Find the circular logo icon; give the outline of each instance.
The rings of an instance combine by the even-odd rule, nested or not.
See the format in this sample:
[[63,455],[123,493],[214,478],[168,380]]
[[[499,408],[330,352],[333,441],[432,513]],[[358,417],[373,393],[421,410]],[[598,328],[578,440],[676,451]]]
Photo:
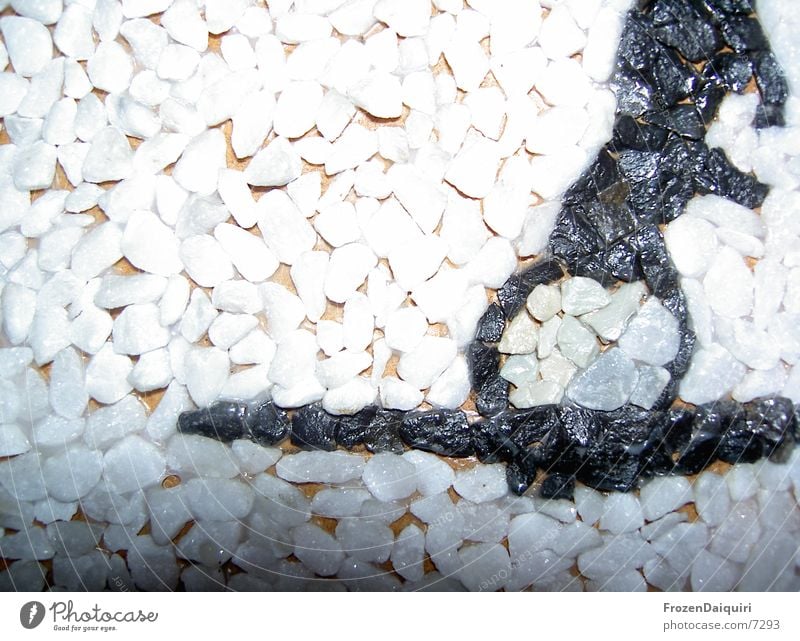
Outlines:
[[20,610],[20,622],[23,627],[27,629],[33,629],[40,625],[44,618],[45,614],[45,608],[43,604],[37,601],[30,601],[22,606]]

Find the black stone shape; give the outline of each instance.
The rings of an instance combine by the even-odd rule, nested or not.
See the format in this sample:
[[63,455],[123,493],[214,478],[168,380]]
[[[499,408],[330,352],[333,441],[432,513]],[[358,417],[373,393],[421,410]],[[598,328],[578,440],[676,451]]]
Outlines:
[[290,434],[291,424],[287,413],[270,401],[263,401],[250,408],[246,418],[246,423],[251,439],[260,445],[267,446],[276,444],[284,440]]
[[562,474],[550,474],[542,483],[540,490],[540,497],[547,499],[562,499],[573,500],[575,487],[575,477]]
[[300,408],[295,412],[292,418],[291,433],[291,443],[296,446],[305,449],[332,451],[336,449],[336,437],[339,418],[329,414],[318,403]]
[[496,303],[491,303],[479,322],[476,336],[476,340],[488,343],[496,343],[500,341],[505,327],[505,315],[501,307]]
[[[402,452],[407,446],[451,457],[475,456],[483,463],[505,463],[510,491],[523,495],[543,475],[540,493],[543,498],[572,498],[576,480],[602,491],[631,491],[647,477],[669,474],[695,474],[717,459],[733,463],[765,458],[785,462],[800,435],[796,408],[789,399],[778,397],[743,403],[725,401],[694,407],[675,407],[679,384],[688,369],[696,343],[678,274],[671,262],[659,226],[675,219],[696,194],[718,194],[751,209],[762,205],[768,187],[732,166],[720,149],[708,149],[703,137],[726,93],[744,91],[753,76],[761,96],[755,127],[783,126],[788,85],[755,17],[751,0],[642,0],[629,15],[620,42],[617,68],[610,83],[619,103],[612,138],[585,172],[567,191],[549,243],[549,254],[507,280],[479,322],[476,337],[466,350],[476,410],[481,416],[469,419],[462,410],[396,411],[370,406],[351,416],[331,416],[317,403],[287,413],[269,401],[249,403],[220,402],[204,409],[183,412],[178,419],[178,431],[228,442],[244,437],[269,446],[290,437],[293,444],[304,449],[365,448],[372,452]],[[508,406],[508,383],[499,375],[500,355],[496,347],[508,322],[522,309],[535,286],[559,281],[566,275],[592,277],[605,286],[642,280],[679,322],[680,344],[676,357],[664,366],[672,378],[650,411],[629,405],[612,412],[594,411],[564,403],[519,410]]]
[[409,447],[429,451],[443,456],[458,457],[465,457],[473,454],[474,450],[471,438],[471,428],[463,411],[459,410],[435,410],[424,412],[409,412],[402,421],[399,431],[402,439]]
[[723,52],[713,56],[703,71],[704,78],[719,84],[728,91],[743,93],[753,76],[753,64],[747,56],[729,52]]
[[246,421],[248,405],[241,403],[222,401],[208,407],[181,413],[178,418],[178,431],[184,434],[193,434],[215,439],[224,442],[229,442],[245,437],[248,433]]

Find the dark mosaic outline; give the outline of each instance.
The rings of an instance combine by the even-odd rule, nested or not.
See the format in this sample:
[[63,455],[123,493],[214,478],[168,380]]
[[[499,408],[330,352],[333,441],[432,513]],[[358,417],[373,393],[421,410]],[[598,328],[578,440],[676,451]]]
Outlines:
[[[627,18],[611,83],[618,102],[613,138],[582,177],[567,192],[549,244],[549,255],[508,279],[479,323],[476,339],[466,350],[479,418],[470,424],[463,410],[397,411],[370,406],[352,416],[331,416],[317,403],[287,412],[266,401],[255,403],[218,402],[210,407],[180,414],[178,431],[228,442],[245,437],[265,446],[286,440],[303,449],[365,448],[371,452],[401,452],[410,447],[450,457],[476,456],[483,463],[505,462],[510,490],[522,495],[542,473],[541,496],[549,498],[571,498],[576,480],[599,490],[628,491],[638,487],[640,479],[663,474],[695,474],[718,459],[730,463],[786,459],[800,433],[793,403],[784,397],[761,399],[745,404],[726,401],[690,408],[677,402],[677,385],[687,370],[697,341],[688,324],[687,305],[658,227],[675,219],[694,195],[717,194],[752,209],[761,205],[769,188],[733,167],[720,149],[709,149],[702,140],[723,98],[730,92],[744,93],[754,78],[761,99],[755,127],[784,126],[783,108],[789,94],[786,81],[755,15],[751,0],[642,0]],[[678,354],[666,367],[672,379],[651,411],[629,405],[612,412],[588,410],[571,404],[547,405],[519,411],[508,405],[509,384],[499,376],[500,356],[496,346],[507,323],[523,306],[534,286],[558,281],[567,276],[589,276],[607,287],[619,282],[642,281],[679,321],[681,339]]]

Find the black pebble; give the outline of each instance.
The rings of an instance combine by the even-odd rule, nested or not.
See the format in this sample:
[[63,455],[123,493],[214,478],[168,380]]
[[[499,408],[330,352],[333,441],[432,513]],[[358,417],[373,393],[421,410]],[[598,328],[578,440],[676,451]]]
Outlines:
[[762,98],[762,102],[769,105],[783,105],[788,98],[788,86],[782,70],[773,53],[768,50],[751,55],[756,82]]
[[547,499],[560,499],[573,500],[575,487],[575,477],[562,474],[551,474],[544,480],[540,489],[540,497]]
[[479,322],[476,336],[476,340],[491,343],[495,343],[500,341],[505,327],[505,316],[501,307],[496,303],[491,303]]
[[474,452],[471,437],[471,430],[464,413],[459,410],[434,410],[425,412],[410,412],[404,418],[399,430],[401,438],[410,447],[428,451],[445,456],[460,457],[470,456]]
[[246,421],[248,407],[245,403],[227,402],[217,402],[208,407],[181,413],[178,418],[178,430],[185,434],[193,434],[215,439],[224,442],[228,442],[245,437],[248,433]]
[[507,408],[509,403],[509,383],[497,373],[484,383],[477,392],[475,402],[477,411],[483,416],[493,416],[501,412]]
[[757,19],[755,18],[743,16],[736,16],[723,21],[721,27],[722,37],[735,53],[743,53],[749,51],[761,51],[769,48],[768,42]]
[[753,76],[753,70],[752,63],[746,56],[730,52],[723,52],[714,56],[705,67],[703,74],[705,78],[718,81],[722,86],[729,91],[740,93],[744,91]]
[[261,445],[267,446],[279,443],[289,435],[291,424],[287,414],[284,410],[278,407],[271,401],[263,401],[250,408],[247,417],[247,428],[253,441]]
[[291,438],[292,444],[303,449],[333,451],[336,447],[336,436],[339,419],[329,414],[318,404],[314,404],[297,409],[292,417]]

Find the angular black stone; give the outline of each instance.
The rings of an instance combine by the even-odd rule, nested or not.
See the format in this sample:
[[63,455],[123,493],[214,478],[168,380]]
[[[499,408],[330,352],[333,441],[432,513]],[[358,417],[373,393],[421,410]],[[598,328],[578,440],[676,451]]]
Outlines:
[[528,490],[535,480],[537,475],[537,466],[533,456],[523,454],[507,465],[506,470],[506,478],[510,491],[516,495],[521,496]]
[[751,56],[757,86],[762,98],[762,102],[766,104],[783,105],[788,98],[788,85],[782,70],[773,53],[769,51],[762,51]]
[[660,54],[655,60],[652,68],[644,72],[647,76],[649,84],[655,89],[651,97],[653,106],[645,111],[660,110],[676,105],[696,92],[701,80],[699,74],[691,67],[682,62],[679,56],[671,50],[663,49]]
[[761,206],[768,192],[768,187],[757,180],[754,176],[746,174],[740,171],[730,163],[722,150],[716,148],[709,151],[707,169],[713,181],[711,187],[708,191],[729,199],[751,209]]
[[[576,265],[583,259],[597,255],[605,249],[604,244],[593,225],[586,219],[583,207],[579,205],[572,204],[563,206],[550,237],[550,248],[553,254],[561,258],[567,263],[570,273],[574,274]],[[519,296],[523,304],[527,297]]]
[[784,106],[781,104],[762,104],[758,105],[754,122],[755,129],[762,129],[772,127],[781,127],[785,126],[785,119]]
[[497,293],[498,300],[507,318],[512,318],[523,306],[528,296],[537,285],[551,283],[561,279],[564,274],[561,262],[553,258],[546,258],[540,260],[524,271],[512,275]]
[[720,21],[734,15],[748,15],[753,13],[754,9],[752,0],[691,0],[706,9],[709,15]]
[[702,83],[694,97],[694,103],[703,120],[706,124],[710,124],[713,120],[716,114],[718,108],[726,94],[725,88],[720,84],[714,81]]
[[[640,71],[631,68],[622,63],[615,71],[609,84],[617,99],[617,109],[619,114],[631,116],[635,118],[640,116],[644,113],[666,105],[657,103],[655,98],[656,90],[642,75]],[[658,103],[665,103],[661,99]]]
[[333,451],[336,447],[336,437],[339,418],[329,414],[318,403],[297,409],[292,417],[291,440],[292,444],[303,449]]
[[693,422],[691,435],[687,443],[680,448],[676,468],[684,474],[695,474],[701,471],[720,456],[720,443],[725,425],[729,420],[729,410],[723,402],[712,406],[699,406],[696,410]]
[[722,22],[721,27],[721,32],[724,40],[733,51],[737,53],[743,53],[749,51],[762,51],[770,47],[757,18],[742,16],[733,16]]
[[213,404],[208,407],[181,413],[178,418],[178,431],[184,434],[194,434],[218,440],[223,442],[227,442],[246,437],[248,432],[246,421],[248,406],[242,403],[222,401]]
[[372,453],[389,452],[400,454],[405,450],[399,431],[404,415],[401,411],[379,409],[375,414],[369,426],[369,430],[363,442],[367,449]]
[[496,303],[491,303],[479,322],[475,340],[492,343],[500,342],[504,329],[506,320],[502,308]]
[[507,408],[509,403],[509,383],[498,374],[496,374],[486,381],[478,390],[476,396],[475,403],[477,411],[483,416],[488,417],[493,416],[501,412]]
[[611,145],[618,150],[631,149],[642,151],[658,151],[664,148],[668,134],[663,128],[641,123],[629,115],[622,115],[616,121]]
[[246,420],[247,429],[252,440],[261,445],[267,446],[277,444],[289,436],[291,425],[288,415],[284,410],[278,407],[271,401],[263,401],[250,408]]
[[652,5],[653,34],[663,43],[678,50],[684,57],[693,62],[699,62],[707,59],[721,48],[722,40],[718,30],[706,17],[688,2],[669,0],[656,0]]
[[460,457],[470,456],[474,450],[471,438],[471,429],[463,412],[459,410],[434,410],[425,412],[410,412],[404,418],[399,430],[400,436],[409,447],[428,451],[445,456]]
[[471,437],[475,454],[482,463],[509,462],[519,457],[525,450],[510,439],[504,426],[497,423],[495,419],[480,419],[471,425],[472,430]]
[[[591,224],[604,247],[609,246],[634,232],[638,226],[635,214],[627,203],[605,202],[598,200],[586,204],[583,210],[583,216]],[[626,187],[625,194],[630,193]]]
[[563,199],[564,204],[582,204],[593,200],[608,189],[619,182],[620,177],[616,161],[612,156],[608,149],[604,148],[599,152],[597,157],[593,163],[567,191]]
[[560,499],[573,500],[575,487],[575,477],[562,474],[550,474],[543,482],[540,489],[540,497],[547,499]]
[[618,58],[628,64],[631,69],[638,70],[648,69],[652,66],[660,48],[652,35],[652,22],[648,15],[636,11],[630,13],[624,27],[618,48]]
[[722,52],[713,57],[703,71],[703,77],[712,80],[717,80],[726,90],[741,93],[745,90],[753,75],[752,63],[746,56],[729,52]]
[[498,374],[500,367],[500,355],[498,351],[495,347],[488,346],[478,341],[474,341],[467,346],[466,357],[473,389],[479,390],[491,379]]
[[696,108],[692,105],[685,105],[677,105],[665,111],[648,113],[643,117],[646,122],[660,126],[673,132],[680,136],[691,139],[698,140],[702,139],[705,135],[706,131],[704,122]]
[[[632,243],[627,240],[621,240],[608,248],[602,255],[605,267],[613,278],[627,282],[631,282],[639,280],[643,278],[643,273],[638,258],[638,254],[636,249]],[[600,282],[605,286],[613,284],[604,280]]]

